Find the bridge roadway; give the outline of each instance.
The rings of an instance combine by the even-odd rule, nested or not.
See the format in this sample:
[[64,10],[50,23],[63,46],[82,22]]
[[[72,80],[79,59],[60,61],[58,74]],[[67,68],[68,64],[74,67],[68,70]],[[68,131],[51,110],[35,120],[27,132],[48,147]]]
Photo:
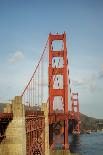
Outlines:
[[[49,124],[55,123],[61,120],[62,121],[64,121],[67,117],[69,121],[69,119],[75,119],[76,121],[77,117],[77,113],[75,111],[74,115],[72,112],[67,113],[69,114],[64,114],[63,112],[59,113],[60,112],[55,112],[51,114],[48,114],[49,118]],[[13,113],[0,113],[0,123],[5,120],[12,120],[13,118]],[[41,114],[41,110],[40,112],[38,111],[33,111],[35,112],[31,111],[27,110],[29,111],[26,111],[25,117],[30,116],[28,115],[32,115],[32,116],[36,114],[40,115]]]
[[0,113],[0,122],[4,119],[12,119],[13,118],[13,114],[11,113]]
[[[66,120],[66,119],[71,120],[77,120],[77,115],[75,112],[74,114],[71,112],[67,113],[69,114],[64,114],[63,112],[59,113],[60,112],[55,112],[51,114],[48,114],[49,124],[55,123]],[[5,130],[6,129],[8,124],[13,118],[13,113],[0,113],[0,142],[4,136]],[[28,116],[35,117],[36,115],[40,115],[39,116],[43,114],[43,112],[39,111],[29,111],[29,110],[25,112],[25,117],[27,118]]]

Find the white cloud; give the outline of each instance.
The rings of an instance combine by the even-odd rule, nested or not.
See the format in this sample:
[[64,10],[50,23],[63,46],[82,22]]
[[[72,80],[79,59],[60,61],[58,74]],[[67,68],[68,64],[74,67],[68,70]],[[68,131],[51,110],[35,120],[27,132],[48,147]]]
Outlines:
[[10,64],[14,64],[23,59],[24,59],[24,55],[23,52],[19,51],[17,51],[8,59],[10,60],[8,60]]
[[101,92],[100,85],[98,85],[98,83],[99,81],[97,80],[102,80],[103,78],[103,65],[102,63],[97,73],[93,74],[87,78],[83,79],[84,78],[78,79],[76,79],[72,80],[72,86],[75,87],[79,87],[80,89],[80,87],[85,89],[85,88],[90,90],[91,91],[95,92],[93,91],[98,90],[99,91],[100,90]]
[[87,79],[81,79],[73,80],[72,83],[74,87],[79,87],[86,88],[92,91],[94,91],[96,88],[96,80],[94,75],[93,77],[91,77]]
[[75,86],[85,86],[87,83],[87,81],[82,79],[83,80],[74,80],[72,81]]

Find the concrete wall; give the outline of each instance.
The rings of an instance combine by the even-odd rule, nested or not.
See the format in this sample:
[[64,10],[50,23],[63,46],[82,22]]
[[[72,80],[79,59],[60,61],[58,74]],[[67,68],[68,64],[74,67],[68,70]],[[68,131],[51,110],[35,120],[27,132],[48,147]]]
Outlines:
[[7,102],[6,107],[4,107],[4,113],[11,113],[12,111],[12,104],[8,104]]
[[[25,120],[24,105],[22,103],[22,97],[18,96],[16,96],[14,100],[13,99],[12,103],[13,119],[9,124],[6,131],[5,135],[6,137],[2,142],[0,145],[0,155],[26,155],[26,137],[25,124]],[[5,109],[5,112],[10,110],[10,107],[7,107],[7,109]]]

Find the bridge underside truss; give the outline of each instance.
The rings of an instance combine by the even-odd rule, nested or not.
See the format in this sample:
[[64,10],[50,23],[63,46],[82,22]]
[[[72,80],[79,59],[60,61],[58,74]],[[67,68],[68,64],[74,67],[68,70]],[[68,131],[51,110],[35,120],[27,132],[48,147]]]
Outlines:
[[44,148],[45,140],[45,120],[44,115],[42,112],[41,114],[39,113],[38,115],[37,111],[35,114],[35,112],[30,115],[27,115],[26,118],[26,143],[27,155],[44,155],[45,147]]

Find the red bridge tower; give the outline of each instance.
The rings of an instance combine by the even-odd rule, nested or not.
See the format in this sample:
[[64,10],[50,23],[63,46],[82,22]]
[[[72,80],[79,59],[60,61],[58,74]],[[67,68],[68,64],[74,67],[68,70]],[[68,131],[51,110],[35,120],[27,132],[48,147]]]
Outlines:
[[78,93],[72,93],[72,113],[75,118],[76,121],[77,119],[77,124],[76,125],[73,129],[73,132],[76,132],[78,135],[80,132],[80,117],[79,106]]
[[[64,137],[63,144],[62,144],[65,149],[67,149],[69,148],[68,137],[68,72],[67,67],[68,63],[67,58],[66,38],[66,34],[64,31],[64,34],[56,34],[54,35],[50,33],[49,36],[49,116],[50,114],[53,118],[54,117],[54,114],[57,120],[62,121],[63,118],[64,124]],[[53,106],[55,97],[61,97],[62,101],[63,109],[62,117],[61,114],[62,113],[55,114],[54,112]],[[61,88],[54,88],[54,84],[55,80],[54,76],[62,76],[63,82],[63,87]],[[61,41],[63,42],[63,46],[61,50],[53,50],[53,41]],[[62,58],[63,64],[63,66],[62,67],[58,66],[53,67],[53,62],[54,58]],[[51,124],[48,129],[52,131],[49,131],[50,142],[50,146],[52,146],[53,142],[53,130],[56,130],[54,129],[53,128],[53,124]]]

